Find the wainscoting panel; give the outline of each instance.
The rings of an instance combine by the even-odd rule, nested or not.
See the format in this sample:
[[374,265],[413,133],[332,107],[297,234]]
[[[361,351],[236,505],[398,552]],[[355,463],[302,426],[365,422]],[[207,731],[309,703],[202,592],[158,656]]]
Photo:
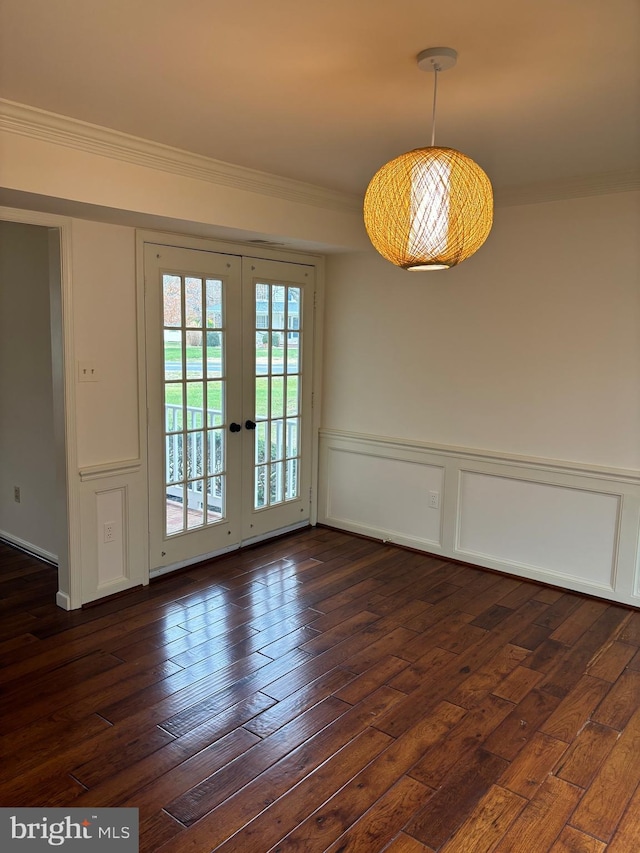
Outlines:
[[[620,496],[526,480],[461,470],[460,478],[457,552],[470,560],[489,559],[511,566],[517,571],[530,569],[548,573],[550,582],[557,583],[559,575],[569,582],[574,578],[605,590],[613,590],[617,549]],[[520,562],[526,554],[526,564]]]
[[140,460],[122,460],[80,470],[82,559],[83,569],[82,598],[83,604],[148,583],[148,533],[146,491],[146,481]]
[[[423,464],[366,453],[335,451],[329,458],[327,505],[328,517],[341,519],[349,524],[349,529],[358,532],[374,526],[383,538],[417,547],[421,545],[441,546],[441,521],[440,502],[442,498],[444,469],[440,466]],[[434,495],[437,506],[430,506],[430,495]]]
[[580,465],[567,461],[503,455],[489,451],[438,445],[324,429],[320,435],[320,478],[318,522],[496,570],[640,607],[639,543],[640,539],[640,472]]

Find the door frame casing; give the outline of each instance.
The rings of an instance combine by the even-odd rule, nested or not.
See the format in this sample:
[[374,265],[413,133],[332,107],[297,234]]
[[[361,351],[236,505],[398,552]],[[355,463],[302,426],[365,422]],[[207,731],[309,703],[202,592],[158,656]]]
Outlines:
[[53,369],[54,395],[54,426],[59,498],[58,504],[60,536],[58,551],[58,590],[55,603],[64,610],[78,609],[82,604],[82,569],[80,523],[80,494],[78,477],[75,390],[75,352],[73,326],[72,247],[72,220],[68,217],[23,209],[0,207],[0,220],[43,227],[49,230],[49,265],[52,341],[58,360]]
[[[195,237],[143,229],[136,229],[136,284],[138,352],[139,422],[139,437],[142,465],[142,473],[148,485],[149,462],[148,427],[149,416],[147,386],[147,350],[145,308],[145,285],[144,252],[145,244],[153,244],[182,249],[192,249],[220,254],[230,254],[245,258],[253,258],[302,264],[315,267],[315,293],[313,319],[313,361],[311,377],[312,389],[311,431],[312,435],[311,464],[311,500],[309,522],[316,525],[318,512],[317,503],[319,459],[319,432],[321,421],[322,358],[323,330],[324,276],[325,262],[323,256],[291,250],[275,249],[261,245],[257,247],[249,243]],[[150,572],[150,552],[147,544],[146,580],[178,569],[193,563],[192,559]],[[236,549],[235,546],[201,556],[197,559],[204,559]],[[147,487],[146,517],[149,517],[149,495]],[[249,540],[246,545],[258,540]]]

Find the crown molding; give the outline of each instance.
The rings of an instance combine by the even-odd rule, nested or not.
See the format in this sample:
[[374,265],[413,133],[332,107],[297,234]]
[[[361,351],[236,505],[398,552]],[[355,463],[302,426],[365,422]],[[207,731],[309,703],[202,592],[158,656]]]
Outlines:
[[518,186],[495,189],[495,207],[504,207],[533,204],[640,190],[640,170],[627,170],[602,173],[586,176],[578,176],[550,181],[525,184]]
[[[20,103],[0,98],[0,130],[153,169],[276,198],[341,212],[361,212],[362,198],[357,194],[342,193],[311,184],[232,164]],[[640,190],[640,170],[627,170],[539,182],[495,189],[496,208],[540,203],[607,194]]]
[[23,104],[0,98],[0,130],[153,169],[246,191],[326,209],[348,212],[360,211],[361,201],[358,196],[331,190],[311,184],[232,164],[211,158]]

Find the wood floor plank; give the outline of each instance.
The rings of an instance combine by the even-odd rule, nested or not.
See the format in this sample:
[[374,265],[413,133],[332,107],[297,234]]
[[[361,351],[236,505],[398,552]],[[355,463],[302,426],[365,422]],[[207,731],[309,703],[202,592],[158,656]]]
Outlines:
[[[190,828],[188,836],[163,849],[163,853],[181,853],[185,850],[209,850],[225,843],[243,852],[256,844],[255,839],[259,837],[261,846],[270,838],[274,843],[300,823],[322,802],[322,792],[329,788],[328,798],[357,772],[359,759],[365,767],[372,757],[370,750],[377,754],[393,741],[390,737],[369,728],[369,722],[394,703],[394,691],[381,688],[303,744],[260,774],[242,789],[226,799]],[[343,764],[343,758],[353,757],[353,764]],[[266,802],[273,805],[273,809],[263,809]],[[317,783],[319,793],[317,801],[314,795]],[[346,775],[341,784],[340,777],[345,771]],[[347,751],[343,757],[341,746]]]
[[581,601],[576,609],[552,631],[551,638],[568,645],[573,645],[598,618],[603,614],[607,607],[606,603],[600,601],[589,600],[585,601]]
[[[569,826],[565,826],[553,847],[550,849],[549,853],[604,853],[605,849],[611,850],[612,848],[592,837],[580,832]],[[626,847],[627,851],[631,849]]]
[[528,743],[519,753],[500,778],[499,784],[513,792],[530,800],[537,792],[541,785],[562,759],[568,748],[566,743],[542,732],[537,731]]
[[538,729],[553,712],[559,703],[559,699],[535,688],[517,705],[500,725],[492,733],[485,742],[486,749],[510,761],[514,759],[517,754],[534,735]]
[[616,641],[609,645],[603,653],[591,661],[587,669],[588,674],[594,677],[614,683],[629,663],[638,652],[634,646],[618,641]]
[[332,844],[326,848],[326,853],[369,853],[373,850],[379,850],[394,837],[414,811],[425,803],[433,791],[410,777],[403,776],[393,787],[379,798],[372,807]]
[[170,839],[183,832],[184,828],[168,814],[164,812],[154,816],[149,821],[141,820],[139,824],[139,853],[154,853],[163,844]]
[[407,661],[393,655],[388,655],[377,660],[368,668],[352,679],[343,687],[335,691],[334,695],[351,704],[355,704],[383,685],[388,683],[409,665]]
[[244,724],[245,728],[262,738],[267,737],[308,709],[333,694],[338,699],[340,688],[353,680],[352,674],[344,669],[337,668],[327,673],[289,696],[281,702],[276,702]]
[[589,787],[600,767],[617,741],[619,736],[617,731],[589,721],[584,727],[565,754],[556,772],[559,777],[585,789]]
[[412,777],[435,789],[439,787],[443,779],[455,764],[463,763],[469,753],[476,749],[513,709],[513,704],[503,699],[490,695],[483,702],[467,713],[453,729],[445,741],[430,749],[425,755],[409,772]]
[[593,717],[593,712],[599,705],[610,689],[609,683],[585,674],[562,701],[548,719],[541,724],[540,730],[570,744],[589,719]]
[[640,673],[632,670],[625,670],[616,681],[591,716],[592,720],[615,729],[622,731],[640,705]]
[[637,758],[640,753],[640,709],[638,709],[600,768],[571,820],[572,826],[605,842],[610,840],[627,805],[640,781],[640,763]]
[[522,701],[525,697],[538,683],[543,678],[543,674],[527,668],[523,666],[518,666],[507,675],[492,691],[494,695],[502,698],[516,704]]
[[451,838],[441,849],[441,853],[490,853],[523,809],[527,801],[516,794],[497,785],[493,785],[486,794],[482,797],[473,811]]
[[401,832],[388,846],[384,848],[384,853],[435,853],[434,849],[425,845],[403,832]]
[[553,667],[549,670],[549,674],[540,687],[546,691],[560,697],[564,697],[581,678],[584,670],[590,663],[592,658],[597,657],[602,647],[618,639],[618,635],[630,618],[629,610],[619,606],[610,605],[579,639],[564,653]]
[[[250,784],[251,799],[238,795],[227,800],[210,817],[208,821],[216,824],[213,834],[207,831],[208,844],[215,845],[218,853],[242,853],[254,849],[268,849],[305,820],[318,805],[327,801],[391,743],[391,738],[368,727],[317,767],[308,767],[306,777],[297,785],[291,784],[291,775],[284,766],[278,769],[279,780],[286,777],[285,784],[275,785],[267,772]],[[262,791],[275,800],[267,812],[260,808]],[[289,789],[277,798],[277,792],[286,785]],[[249,805],[250,801],[254,803],[253,809]],[[291,759],[300,759],[292,754]],[[338,743],[334,738],[334,749]]]
[[473,811],[477,804],[505,770],[508,763],[503,759],[481,748],[466,756],[464,763],[456,766],[446,777],[441,786],[424,807],[415,814],[405,827],[405,831],[423,843],[438,849],[453,835],[460,825]]
[[502,647],[476,672],[464,679],[447,697],[454,703],[469,709],[474,707],[482,701],[514,669],[527,658],[527,650],[512,644],[507,644]]
[[618,638],[622,642],[630,644],[640,648],[640,611],[635,611],[631,613]]
[[185,793],[166,805],[165,810],[185,825],[190,825],[234,793],[255,776],[300,745],[312,735],[323,728],[347,710],[349,706],[334,697],[329,697],[303,713],[268,737],[261,740],[248,750],[240,762],[232,762]]
[[619,826],[606,849],[610,853],[629,853],[629,851],[636,851],[640,849],[640,786],[632,798]]
[[[277,844],[278,853],[302,849],[324,850],[348,830],[377,801],[389,790],[424,753],[427,749],[441,738],[460,717],[460,709],[443,702],[432,719],[432,724],[426,726],[423,721],[390,744],[381,755],[355,776],[344,787]],[[433,792],[421,786],[425,797]]]
[[65,612],[55,606],[56,572],[0,543],[0,762],[0,806],[130,807],[139,809],[141,853],[347,853],[569,853],[630,853],[640,846],[640,617],[629,608],[325,528],[309,528],[204,562],[87,609]]
[[582,790],[568,783],[550,775],[535,796],[520,814],[495,849],[495,853],[531,853],[535,850],[547,851],[554,843],[579,802]]

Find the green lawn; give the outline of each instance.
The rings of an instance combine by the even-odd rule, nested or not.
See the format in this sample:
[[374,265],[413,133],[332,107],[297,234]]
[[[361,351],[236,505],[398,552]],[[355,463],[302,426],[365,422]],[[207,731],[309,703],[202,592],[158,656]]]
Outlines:
[[[287,382],[288,406],[284,400],[284,380],[282,376],[271,377],[271,411],[268,406],[269,398],[269,380],[265,377],[258,377],[255,381],[255,416],[260,419],[270,417],[275,418],[285,416],[284,407],[288,416],[296,415],[298,408],[298,377],[289,375]],[[223,407],[222,394],[222,381],[207,381],[207,408],[221,411]],[[187,384],[187,407],[202,408],[204,382],[194,381]],[[182,405],[182,383],[167,384],[165,390],[165,403],[169,405]],[[180,344],[176,342],[167,342],[164,347],[165,360],[178,362],[182,361],[182,352]],[[202,365],[202,351],[200,347],[188,346],[186,350],[187,361]],[[207,359],[221,359],[221,346],[207,347]],[[256,347],[256,358],[265,361],[269,358],[269,347]],[[284,347],[273,347],[271,356],[282,363],[284,356]],[[289,348],[289,365],[298,366],[298,349]]]
[[[268,408],[269,386],[269,377],[258,377],[255,381],[255,414],[256,418],[279,417],[284,416],[284,376],[271,377],[271,412]],[[220,411],[223,407],[222,402],[222,381],[207,381],[207,408]],[[188,398],[186,402],[188,407],[201,408],[203,403],[203,390],[206,383],[199,381],[187,382],[187,392]],[[287,380],[288,403],[286,414],[290,416],[297,414],[298,404],[298,376],[288,375]],[[182,383],[177,382],[165,384],[165,403],[171,405],[182,405]]]

